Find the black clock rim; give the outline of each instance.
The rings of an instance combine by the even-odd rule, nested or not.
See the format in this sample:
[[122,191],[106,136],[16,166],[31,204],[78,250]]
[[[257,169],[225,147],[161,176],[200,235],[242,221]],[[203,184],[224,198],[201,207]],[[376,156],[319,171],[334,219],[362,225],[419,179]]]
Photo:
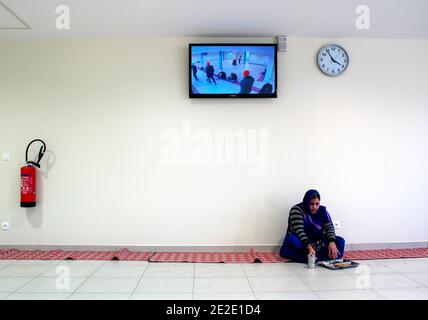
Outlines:
[[[328,76],[333,77],[337,77],[343,74],[347,69],[350,62],[349,55],[347,51],[341,46],[333,43],[328,44],[324,45],[318,50],[318,52],[316,56],[316,62],[318,67],[322,73]],[[328,47],[329,46],[335,46],[341,49],[346,53],[348,62],[346,66],[342,72],[338,74],[329,74],[325,72],[324,71],[320,66],[318,62],[319,55],[321,51],[322,50],[326,47]]]

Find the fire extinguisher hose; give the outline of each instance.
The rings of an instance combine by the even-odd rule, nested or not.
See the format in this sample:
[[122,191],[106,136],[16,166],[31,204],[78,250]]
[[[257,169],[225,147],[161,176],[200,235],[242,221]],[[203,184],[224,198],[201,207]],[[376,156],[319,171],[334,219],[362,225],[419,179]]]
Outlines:
[[[29,143],[26,149],[26,157],[25,159],[28,166],[30,164],[35,166],[38,168],[40,168],[40,164],[39,164],[43,156],[46,151],[46,146],[45,142],[40,139],[35,139]],[[36,162],[32,161],[28,161],[28,152],[31,144],[35,142],[40,142],[44,145],[40,148],[39,152],[38,157]]]

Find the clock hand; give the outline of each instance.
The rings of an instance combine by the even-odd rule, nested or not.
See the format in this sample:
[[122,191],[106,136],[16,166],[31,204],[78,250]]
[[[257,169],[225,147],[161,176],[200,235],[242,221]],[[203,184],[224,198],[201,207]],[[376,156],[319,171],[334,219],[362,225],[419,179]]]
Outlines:
[[329,51],[330,50],[326,50],[330,57],[332,62],[336,62],[332,57]]

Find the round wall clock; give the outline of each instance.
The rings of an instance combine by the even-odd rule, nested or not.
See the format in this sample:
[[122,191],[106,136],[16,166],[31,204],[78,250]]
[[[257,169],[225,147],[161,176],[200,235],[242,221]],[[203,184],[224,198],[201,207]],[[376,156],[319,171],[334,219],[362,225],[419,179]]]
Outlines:
[[347,53],[343,48],[338,45],[334,44],[329,44],[324,46],[319,50],[317,60],[318,65],[321,71],[325,74],[329,76],[337,76],[342,74],[346,69],[349,63],[349,57]]

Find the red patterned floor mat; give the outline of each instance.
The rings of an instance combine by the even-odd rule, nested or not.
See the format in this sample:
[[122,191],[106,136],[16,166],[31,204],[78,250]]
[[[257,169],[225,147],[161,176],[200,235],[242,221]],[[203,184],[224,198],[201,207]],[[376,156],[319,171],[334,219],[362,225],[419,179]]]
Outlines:
[[123,249],[119,251],[63,251],[59,250],[43,251],[36,250],[34,251],[22,251],[14,249],[7,250],[0,250],[0,260],[10,259],[11,260],[113,260],[136,261],[148,261],[150,257],[155,253],[153,252],[132,252],[126,249]]
[[[60,250],[42,251],[38,250],[32,251],[9,249],[7,250],[0,250],[0,260],[10,259],[11,260],[112,260],[135,261],[166,262],[184,262],[207,263],[252,263],[256,262],[267,263],[280,263],[290,261],[279,256],[278,252],[257,252],[253,249],[248,252],[148,252],[132,252],[126,249],[118,251],[64,251]],[[428,257],[428,248],[419,248],[417,249],[394,249],[372,250],[359,250],[347,251],[345,254],[345,259],[356,260],[395,259],[402,258],[417,258]]]
[[283,258],[276,252],[257,252],[252,249],[251,251],[253,254],[255,258],[255,261],[253,262],[272,263],[276,263],[287,262],[291,260]]
[[364,260],[387,259],[412,258],[419,258],[428,257],[428,248],[410,248],[408,249],[393,249],[371,250],[353,250],[345,252],[345,258],[352,260]]
[[149,260],[151,262],[192,262],[215,263],[250,263],[254,262],[254,255],[250,252],[158,252],[153,255]]

